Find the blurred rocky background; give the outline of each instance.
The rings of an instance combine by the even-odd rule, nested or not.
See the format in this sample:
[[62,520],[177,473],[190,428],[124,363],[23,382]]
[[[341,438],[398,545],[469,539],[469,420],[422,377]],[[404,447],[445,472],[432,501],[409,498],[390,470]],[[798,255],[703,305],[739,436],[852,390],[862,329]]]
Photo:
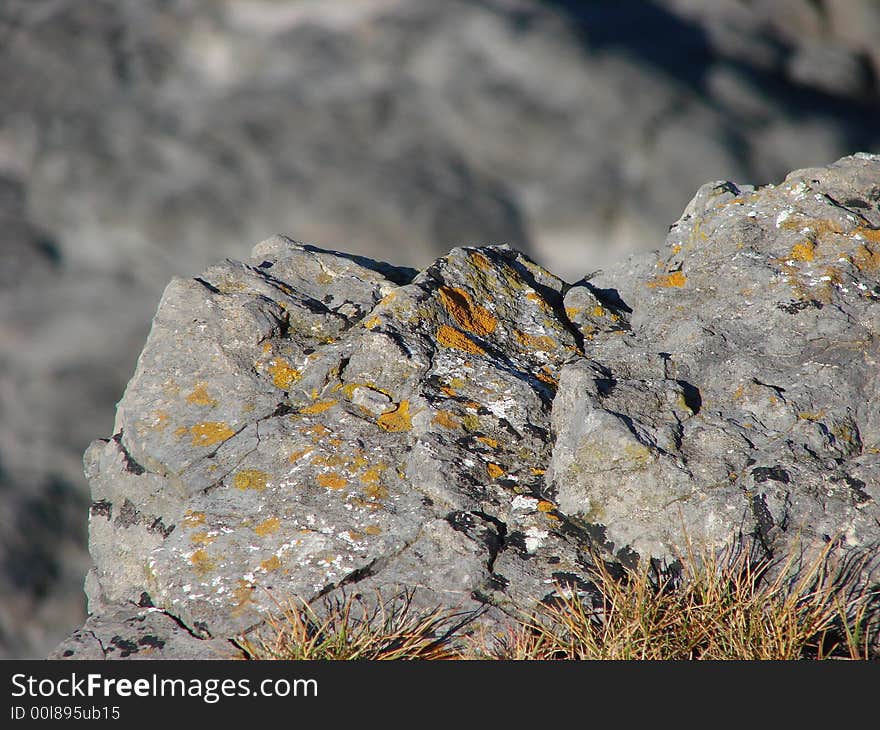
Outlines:
[[718,178],[757,184],[777,182],[791,169],[828,163],[855,151],[880,151],[880,3],[875,0],[660,0],[639,2],[524,0],[0,0],[0,657],[42,657],[83,620],[88,496],[80,458],[91,439],[111,435],[115,405],[132,373],[163,288],[173,275],[190,276],[224,257],[246,257],[254,243],[275,234],[415,267],[456,246],[508,242],[570,281],[634,251],[656,248],[701,183]]

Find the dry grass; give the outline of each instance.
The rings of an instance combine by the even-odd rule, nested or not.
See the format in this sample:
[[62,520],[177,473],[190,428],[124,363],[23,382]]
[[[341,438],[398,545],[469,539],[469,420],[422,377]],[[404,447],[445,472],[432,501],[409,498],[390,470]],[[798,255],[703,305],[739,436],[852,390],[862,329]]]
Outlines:
[[859,573],[867,558],[843,563],[836,561],[831,544],[808,562],[794,552],[783,563],[753,559],[742,549],[733,558],[713,555],[683,560],[683,572],[677,577],[647,569],[627,569],[618,577],[600,560],[593,576],[594,600],[585,602],[575,591],[561,591],[561,599],[524,619],[519,627],[499,641],[491,653],[498,659],[742,660],[857,659],[877,658],[878,594],[859,585]]
[[859,582],[868,558],[839,562],[831,544],[809,561],[795,551],[783,561],[753,560],[744,549],[728,556],[688,556],[677,573],[649,568],[614,571],[598,558],[587,592],[558,586],[556,602],[541,606],[503,636],[466,638],[464,652],[459,631],[466,623],[461,614],[438,609],[422,614],[413,611],[408,595],[370,609],[353,599],[326,608],[322,619],[307,605],[289,604],[271,620],[260,640],[241,643],[251,658],[272,659],[491,659],[514,660],[616,659],[625,660],[738,660],[877,659],[880,633],[880,594]]
[[341,602],[326,602],[320,615],[307,603],[293,599],[279,606],[279,612],[268,618],[265,628],[253,637],[240,639],[239,645],[250,659],[307,660],[383,660],[448,659],[457,657],[449,648],[449,641],[461,623],[461,615],[439,609],[419,613],[412,608],[412,593],[403,593],[386,602],[378,596],[372,607],[358,598],[350,597]]

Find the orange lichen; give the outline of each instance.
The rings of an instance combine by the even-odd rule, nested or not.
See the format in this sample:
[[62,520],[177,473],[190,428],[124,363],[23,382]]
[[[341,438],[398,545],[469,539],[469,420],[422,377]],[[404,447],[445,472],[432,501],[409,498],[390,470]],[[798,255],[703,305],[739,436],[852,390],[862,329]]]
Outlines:
[[535,372],[535,377],[539,380],[545,383],[554,387],[558,387],[558,379],[553,376],[546,365],[540,370]]
[[256,534],[262,537],[269,535],[277,531],[280,527],[280,520],[276,517],[270,517],[258,524],[253,529]]
[[383,464],[377,464],[366,469],[360,477],[361,482],[365,484],[378,484],[381,478],[381,474],[388,468]]
[[455,397],[459,394],[457,392],[454,388],[447,386],[441,386],[440,389],[442,393],[449,397]]
[[651,288],[683,288],[686,283],[686,277],[681,270],[658,276],[653,280],[645,285]]
[[199,548],[190,556],[190,562],[196,574],[200,576],[204,576],[216,567],[215,563],[204,548]]
[[203,382],[199,382],[195,386],[192,392],[186,396],[186,401],[191,404],[195,405],[212,407],[217,405],[217,401],[207,393],[207,383]]
[[195,512],[187,509],[182,520],[182,526],[186,528],[191,529],[204,524],[207,515],[203,512]]
[[557,348],[557,342],[550,337],[545,335],[537,336],[522,332],[518,330],[514,330],[514,335],[520,343],[527,347],[537,350],[550,352]]
[[556,506],[551,502],[544,500],[540,500],[537,506],[537,510],[542,513],[547,513],[552,511],[556,509]]
[[526,298],[538,304],[542,309],[549,312],[552,308],[546,300],[539,294],[537,292],[531,291],[526,294]]
[[270,475],[263,471],[252,469],[246,469],[237,472],[234,478],[233,483],[236,488],[243,491],[248,490],[263,491],[266,487]]
[[498,447],[498,441],[489,437],[483,436],[477,436],[476,439],[481,442],[485,444],[491,448],[494,449]]
[[334,472],[330,472],[318,475],[316,480],[319,485],[328,489],[337,490],[344,488],[348,483],[345,478]]
[[284,359],[279,358],[272,361],[268,370],[273,379],[274,385],[282,390],[289,390],[292,384],[298,381],[302,375],[301,371],[294,368]]
[[460,327],[479,336],[485,336],[493,333],[497,325],[497,319],[486,309],[472,302],[469,294],[464,289],[442,286],[438,289],[441,301],[449,314],[453,317]]
[[367,525],[364,530],[366,534],[375,536],[376,535],[382,534],[383,531],[381,527],[377,525]]
[[327,435],[331,433],[330,429],[323,424],[318,423],[308,427],[301,429],[302,434],[312,437],[313,443],[317,443],[324,439]]
[[469,255],[472,261],[476,267],[482,270],[486,271],[491,268],[491,263],[487,257],[481,253],[477,252],[471,252]]
[[491,462],[487,464],[487,470],[489,474],[492,479],[496,479],[504,474],[504,470],[498,465]]
[[266,572],[270,572],[274,571],[278,569],[282,566],[282,562],[278,557],[273,555],[269,558],[261,561],[260,566],[261,569]]
[[159,431],[163,431],[168,425],[170,418],[167,412],[158,409],[153,412],[153,420],[152,429]]
[[189,430],[191,437],[193,446],[210,446],[226,440],[235,435],[234,430],[230,428],[228,424],[224,422],[202,422],[191,426]]
[[574,320],[580,313],[583,309],[576,307],[566,307],[565,310],[566,315],[570,320]]
[[319,401],[308,406],[301,408],[299,412],[302,414],[313,415],[323,413],[338,403],[338,400],[327,400],[323,401]]
[[395,410],[384,413],[377,418],[377,424],[383,429],[390,432],[400,432],[410,430],[412,426],[411,415],[409,409],[409,401],[405,400],[400,402]]
[[795,244],[790,251],[789,258],[796,261],[805,262],[813,261],[815,257],[815,244],[809,240],[805,240],[805,241]]
[[458,427],[459,423],[452,412],[445,410],[441,410],[433,417],[433,422],[447,429],[454,429]]
[[254,586],[240,579],[236,588],[231,593],[233,599],[231,613],[235,616],[241,615],[252,601],[253,597]]
[[381,319],[378,315],[373,315],[364,321],[363,326],[366,328],[371,330],[377,326],[381,323]]
[[198,545],[208,545],[216,540],[216,536],[211,536],[205,531],[201,531],[191,534],[190,539],[191,543]]
[[386,499],[388,496],[388,490],[382,485],[377,483],[367,485],[364,490],[364,495],[370,499],[376,501]]
[[856,267],[860,271],[874,272],[880,269],[880,250],[875,251],[870,247],[866,245],[861,245],[856,251],[851,260]]
[[871,243],[880,244],[880,229],[869,228],[861,226],[863,227],[858,227],[852,231],[852,235],[857,236]]
[[308,447],[291,453],[288,459],[292,464],[314,451],[313,447]]

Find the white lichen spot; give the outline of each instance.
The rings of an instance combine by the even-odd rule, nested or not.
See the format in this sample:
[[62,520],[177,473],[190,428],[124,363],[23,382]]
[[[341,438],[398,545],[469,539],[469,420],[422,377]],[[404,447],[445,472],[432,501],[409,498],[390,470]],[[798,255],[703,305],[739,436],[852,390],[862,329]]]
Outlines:
[[531,497],[527,497],[523,495],[517,495],[512,501],[511,505],[513,510],[519,510],[531,512],[536,511],[539,503],[538,499]]
[[533,527],[529,527],[526,531],[525,543],[527,551],[530,553],[534,552],[543,545],[543,541],[549,536],[549,532]]
[[777,216],[775,220],[775,224],[777,228],[785,221],[789,218],[792,212],[792,208],[788,208],[781,211]]

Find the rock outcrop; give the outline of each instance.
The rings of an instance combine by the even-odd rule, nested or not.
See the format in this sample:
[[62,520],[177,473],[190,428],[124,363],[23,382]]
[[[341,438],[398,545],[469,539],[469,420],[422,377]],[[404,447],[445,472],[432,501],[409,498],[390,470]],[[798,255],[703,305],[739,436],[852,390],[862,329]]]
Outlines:
[[877,117],[880,6],[870,0],[580,2],[560,0],[288,0],[4,0],[0,5],[0,492],[0,656],[42,656],[85,617],[79,582],[87,559],[85,532],[75,516],[89,496],[79,460],[92,437],[111,431],[114,407],[134,366],[163,288],[172,275],[191,275],[277,230],[324,245],[421,268],[459,243],[508,242],[571,282],[632,252],[660,247],[665,229],[705,179],[777,181],[793,168],[827,163],[853,150],[880,151]]
[[94,442],[84,457],[92,492],[89,525],[93,568],[87,580],[91,618],[53,657],[213,657],[235,653],[229,640],[256,627],[278,600],[411,589],[417,604],[474,612],[474,626],[497,625],[571,585],[588,591],[591,555],[622,564],[652,559],[670,564],[690,546],[719,548],[742,539],[769,555],[836,542],[840,551],[876,552],[880,543],[880,420],[877,361],[880,351],[880,157],[860,153],[823,168],[796,171],[779,185],[756,188],[721,182],[703,186],[672,229],[660,257],[641,254],[615,270],[568,285],[517,251],[503,246],[456,248],[421,272],[301,244],[279,235],[257,245],[247,262],[228,260],[191,279],[175,279],[166,289],[136,371],[119,403],[113,438]]

